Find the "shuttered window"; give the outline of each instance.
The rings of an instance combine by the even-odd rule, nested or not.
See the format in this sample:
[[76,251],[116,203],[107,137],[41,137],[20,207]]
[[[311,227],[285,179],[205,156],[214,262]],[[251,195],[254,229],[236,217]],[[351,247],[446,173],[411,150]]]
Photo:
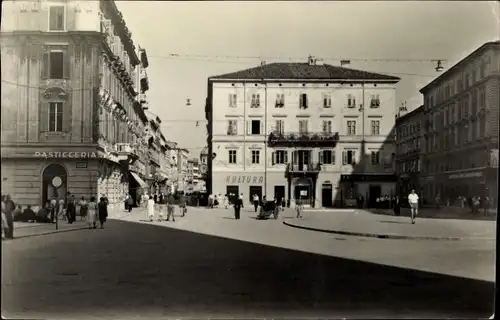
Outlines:
[[49,105],[48,132],[62,132],[63,130],[63,103],[61,102],[50,102]]
[[67,51],[59,50],[50,50],[52,51],[45,52],[43,56],[42,74],[42,78],[47,79],[69,79],[69,55]]
[[49,10],[49,31],[64,31],[65,29],[65,7],[63,6],[51,6]]

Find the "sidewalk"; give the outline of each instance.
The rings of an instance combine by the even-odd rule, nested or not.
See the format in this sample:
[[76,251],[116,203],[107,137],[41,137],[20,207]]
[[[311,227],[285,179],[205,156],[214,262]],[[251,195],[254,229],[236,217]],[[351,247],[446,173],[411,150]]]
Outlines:
[[36,223],[14,222],[14,239],[24,238],[51,234],[79,230],[87,228],[87,225],[85,221],[81,221],[77,219],[76,223],[70,224],[65,221],[59,221],[58,226],[58,230],[56,230],[56,225],[48,223]]
[[392,217],[373,214],[368,211],[362,210],[358,210],[354,212],[344,212],[338,211],[329,213],[319,212],[311,212],[303,213],[303,219],[287,219],[282,222],[288,226],[315,231],[332,233],[346,235],[394,239],[446,240],[460,240],[465,239],[492,240],[496,239],[496,222],[488,221],[457,220],[449,219],[430,219],[418,217],[415,224],[411,224],[410,218],[404,217]]
[[[492,221],[496,221],[497,215],[497,209],[489,209],[487,215],[485,216],[482,210],[477,213],[471,213],[470,209],[466,208],[456,207],[441,207],[439,210],[435,208],[419,208],[418,213],[419,218],[440,219],[460,219],[469,220]],[[384,215],[394,216],[394,212],[393,209],[367,209],[372,213]],[[401,208],[401,216],[406,217],[410,217],[410,208]]]

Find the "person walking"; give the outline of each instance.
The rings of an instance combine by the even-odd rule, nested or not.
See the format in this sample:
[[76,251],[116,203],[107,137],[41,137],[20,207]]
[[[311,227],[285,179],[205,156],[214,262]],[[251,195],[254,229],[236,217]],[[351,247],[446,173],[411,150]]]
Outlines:
[[234,201],[234,207],[235,219],[238,220],[240,219],[240,213],[242,206],[243,208],[243,203],[241,198],[237,197]]
[[253,199],[253,201],[255,212],[257,212],[259,204],[259,196],[256,194],[254,194]]
[[400,210],[401,208],[399,196],[396,196],[394,202],[393,209],[396,216],[400,216]]
[[300,200],[298,201],[296,201],[296,207],[295,205],[296,213],[296,218],[302,218],[301,213],[301,204]]
[[167,199],[167,221],[170,221],[170,218],[172,218],[172,221],[175,222],[175,213],[174,200],[175,202],[174,196],[170,194]]
[[50,213],[50,220],[53,224],[57,213],[57,205],[58,203],[56,197],[53,197],[51,201],[50,199],[51,212]]
[[81,220],[87,219],[86,218],[86,216],[88,212],[88,202],[84,199],[86,198],[82,196],[80,202],[79,200],[80,210],[80,214]]
[[411,223],[414,224],[418,213],[418,208],[419,198],[414,189],[413,189],[409,195],[408,194],[408,199],[411,211]]
[[130,212],[129,207],[129,198],[132,197],[128,194],[126,194],[124,200],[123,199],[124,203],[124,210]]
[[87,218],[87,222],[89,226],[89,229],[96,229],[97,216],[98,208],[95,197],[91,197],[90,201],[87,205],[88,207]]
[[108,216],[108,209],[107,211],[108,202],[107,202],[105,197],[101,197],[98,206],[98,217],[100,224],[101,229],[105,228],[104,227],[104,223],[105,223]]
[[75,196],[73,195],[69,195],[71,196],[68,196],[67,210],[66,215],[67,213],[68,223],[71,224],[76,221],[76,209]]
[[127,208],[129,213],[131,212],[134,204],[134,201],[131,195],[129,193],[127,200]]
[[16,206],[10,195],[6,195],[5,197],[4,204],[5,208],[4,211],[7,227],[5,231],[5,237],[8,239],[13,239],[14,237],[14,218],[13,213],[16,208]]
[[150,221],[153,222],[154,218],[154,209],[155,203],[153,198],[152,197],[148,197],[147,203],[147,207],[148,215]]
[[223,200],[225,209],[228,209],[229,205],[229,199],[227,193],[226,195],[225,193],[224,198]]

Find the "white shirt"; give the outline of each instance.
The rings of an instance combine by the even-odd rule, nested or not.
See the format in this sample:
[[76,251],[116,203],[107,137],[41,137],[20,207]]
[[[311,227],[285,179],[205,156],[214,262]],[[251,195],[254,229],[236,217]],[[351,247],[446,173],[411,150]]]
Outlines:
[[409,203],[418,203],[419,198],[417,194],[416,193],[414,194],[409,194],[408,199]]

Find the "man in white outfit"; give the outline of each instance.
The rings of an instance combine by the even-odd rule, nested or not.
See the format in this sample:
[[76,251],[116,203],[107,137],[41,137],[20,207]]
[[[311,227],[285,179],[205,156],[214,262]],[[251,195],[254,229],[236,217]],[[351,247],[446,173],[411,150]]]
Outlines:
[[419,198],[417,194],[416,195],[415,190],[412,190],[408,197],[408,199],[411,211],[411,221],[413,225],[415,222],[416,217],[418,213],[418,206]]

